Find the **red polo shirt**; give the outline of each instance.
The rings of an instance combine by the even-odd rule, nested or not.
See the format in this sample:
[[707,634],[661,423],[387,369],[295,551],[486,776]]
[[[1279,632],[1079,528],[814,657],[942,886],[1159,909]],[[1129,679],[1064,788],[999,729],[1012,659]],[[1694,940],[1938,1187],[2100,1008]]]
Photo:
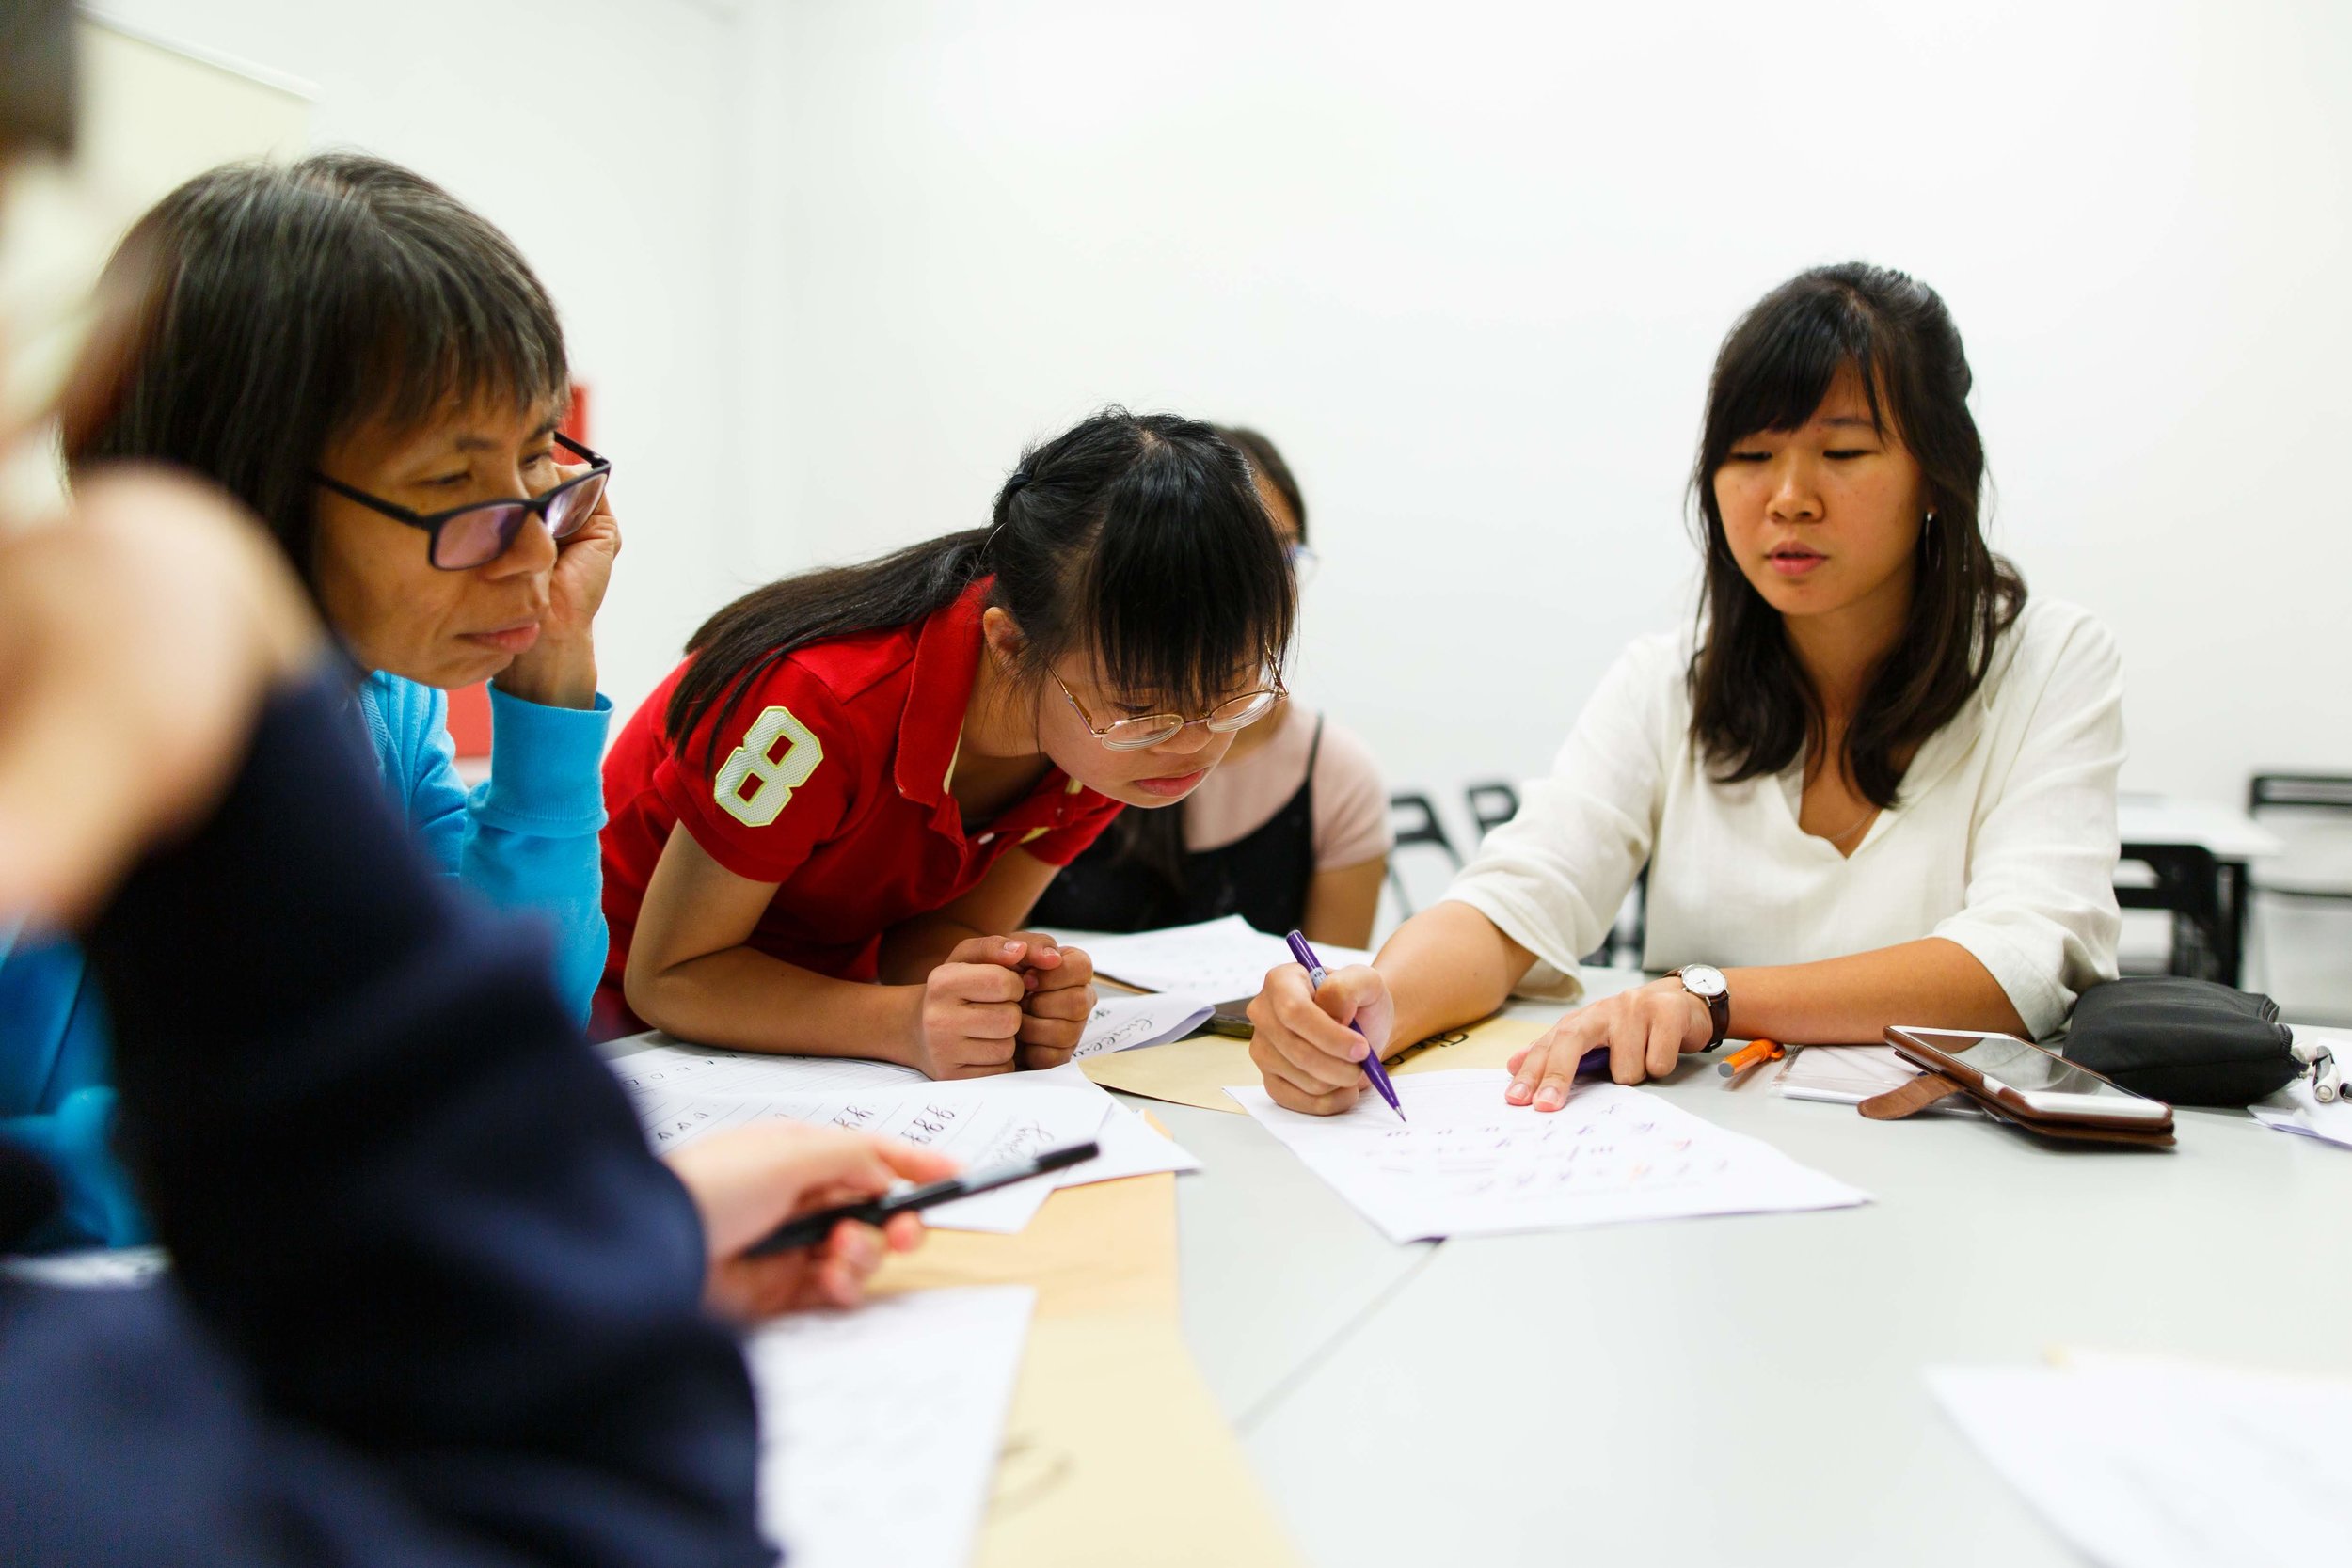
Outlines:
[[707,720],[677,749],[663,733],[670,695],[685,667],[672,673],[626,723],[604,766],[603,905],[612,934],[599,1008],[616,1006],[644,892],[674,827],[679,822],[718,863],[746,879],[781,884],[747,944],[792,964],[839,978],[874,980],[882,934],[900,922],[939,910],[977,885],[998,858],[1017,844],[1041,860],[1064,865],[1093,841],[1120,806],[1052,768],[1028,796],[968,836],[948,784],[981,649],[981,581],[919,625],[868,632],[804,646],[770,670],[735,706],[707,768]]

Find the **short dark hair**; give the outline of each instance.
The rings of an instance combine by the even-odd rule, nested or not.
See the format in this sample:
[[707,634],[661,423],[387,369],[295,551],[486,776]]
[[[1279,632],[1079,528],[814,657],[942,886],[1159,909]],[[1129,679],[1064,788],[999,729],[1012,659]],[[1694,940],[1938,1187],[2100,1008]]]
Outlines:
[[1979,513],[1986,468],[1982,441],[1966,403],[1973,378],[1957,326],[1936,291],[1898,270],[1850,261],[1808,270],[1771,292],[1734,325],[1717,356],[1692,483],[1699,507],[1706,567],[1699,638],[1689,671],[1692,736],[1724,783],[1778,774],[1824,733],[1820,701],[1788,646],[1783,620],[1746,578],[1729,548],[1712,482],[1736,443],[1761,431],[1795,431],[1811,418],[1842,368],[1857,372],[1874,420],[1892,429],[1921,467],[1930,524],[1922,527],[1914,595],[1900,638],[1871,676],[1846,730],[1839,765],[1860,795],[1883,810],[1896,802],[1902,773],[1896,760],[1949,722],[1983,681],[1999,637],[2024,607],[2026,587],[2013,565],[1989,549]]
[[68,459],[77,467],[112,457],[176,463],[215,480],[258,514],[307,578],[316,514],[315,468],[332,442],[372,419],[414,427],[450,401],[487,399],[524,407],[567,395],[568,369],[562,330],[549,296],[518,251],[497,229],[428,179],[381,159],[348,152],[315,155],[289,166],[242,162],[198,175],[167,196],[135,224],[108,270],[136,278],[141,299],[125,370],[96,408],[65,432]]
[[1220,426],[1217,433],[1245,455],[1255,474],[1263,479],[1287,504],[1296,527],[1300,545],[1308,541],[1308,514],[1302,492],[1280,451],[1266,436],[1250,427]]
[[75,8],[68,0],[8,0],[0,6],[0,152],[31,146],[61,153],[72,151],[75,137],[77,44]]
[[1007,610],[1024,634],[1019,673],[1025,684],[1041,682],[1053,661],[1073,651],[1092,652],[1114,687],[1153,693],[1187,709],[1214,699],[1237,670],[1286,655],[1295,617],[1295,580],[1243,457],[1208,424],[1168,414],[1138,415],[1113,406],[1027,450],[996,495],[988,524],[920,544],[868,562],[808,572],[753,591],[713,615],[688,642],[691,662],[673,691],[664,721],[679,747],[705,722],[708,764],[734,706],[761,676],[798,649],[821,641],[922,622],[982,578],[993,578],[988,603]]

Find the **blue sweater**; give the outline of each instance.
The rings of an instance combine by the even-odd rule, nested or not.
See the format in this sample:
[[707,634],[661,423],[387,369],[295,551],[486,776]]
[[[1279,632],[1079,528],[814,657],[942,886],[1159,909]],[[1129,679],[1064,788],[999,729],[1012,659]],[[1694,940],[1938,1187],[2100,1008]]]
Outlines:
[[[756,1568],[772,1560],[754,1512],[757,1453],[752,1391],[730,1335],[703,1313],[704,1241],[690,1196],[648,1151],[624,1095],[548,985],[545,932],[452,895],[380,802],[342,691],[320,684],[273,702],[244,770],[212,820],[136,870],[95,925],[86,947],[113,1011],[123,1146],[175,1265],[168,1281],[138,1289],[67,1291],[0,1278],[0,1560],[13,1568],[235,1564],[242,1568]],[[49,1196],[40,1162],[0,1144],[0,1212],[22,1215]]]
[[[502,909],[533,913],[552,929],[556,993],[584,1022],[606,959],[597,836],[603,822],[599,765],[612,707],[601,695],[593,710],[553,709],[491,691],[493,720],[492,781],[468,793],[456,772],[442,691],[379,672],[360,682],[357,699],[384,787],[441,871]],[[151,1238],[110,1143],[114,1116],[106,1018],[76,946],[60,939],[25,932],[10,951],[0,942],[0,1135],[41,1154],[59,1178],[62,1203],[40,1230],[17,1242],[26,1248],[137,1244]]]
[[419,834],[438,867],[501,909],[533,913],[553,927],[556,992],[584,1023],[607,959],[607,928],[602,911],[598,833],[604,823],[600,767],[612,707],[601,694],[590,711],[543,706],[490,690],[493,728],[490,781],[468,793],[455,768],[443,691],[378,672],[361,683],[358,697],[380,773],[396,807]]

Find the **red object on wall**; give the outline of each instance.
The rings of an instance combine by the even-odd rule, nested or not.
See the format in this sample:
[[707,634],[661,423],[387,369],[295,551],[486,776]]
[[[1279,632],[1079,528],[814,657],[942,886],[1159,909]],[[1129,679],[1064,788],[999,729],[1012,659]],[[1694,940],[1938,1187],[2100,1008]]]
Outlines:
[[568,409],[559,427],[562,434],[584,446],[594,446],[589,437],[590,391],[586,383],[575,380],[571,385],[571,399]]
[[[491,749],[492,730],[490,706],[486,682],[449,691],[448,727],[459,758],[487,758]],[[590,397],[587,384],[576,380],[572,383],[570,406],[559,428],[564,435],[583,445],[593,445],[588,436]]]
[[449,691],[448,727],[458,757],[462,758],[484,758],[490,753],[492,729],[490,705],[485,682]]

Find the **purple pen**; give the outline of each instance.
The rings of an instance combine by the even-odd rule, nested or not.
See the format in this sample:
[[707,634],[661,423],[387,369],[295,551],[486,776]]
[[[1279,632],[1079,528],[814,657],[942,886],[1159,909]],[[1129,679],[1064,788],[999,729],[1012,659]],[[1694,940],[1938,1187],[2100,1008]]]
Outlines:
[[[1406,1119],[1397,1095],[1376,1052],[1369,1050],[1361,1065],[1366,1077],[1380,1096],[1397,1114],[1402,1121]],[[1311,989],[1319,990],[1327,974],[1300,931],[1293,930],[1285,939],[1295,959],[1306,969]],[[1362,1037],[1361,1028],[1351,1022],[1348,1026]]]

